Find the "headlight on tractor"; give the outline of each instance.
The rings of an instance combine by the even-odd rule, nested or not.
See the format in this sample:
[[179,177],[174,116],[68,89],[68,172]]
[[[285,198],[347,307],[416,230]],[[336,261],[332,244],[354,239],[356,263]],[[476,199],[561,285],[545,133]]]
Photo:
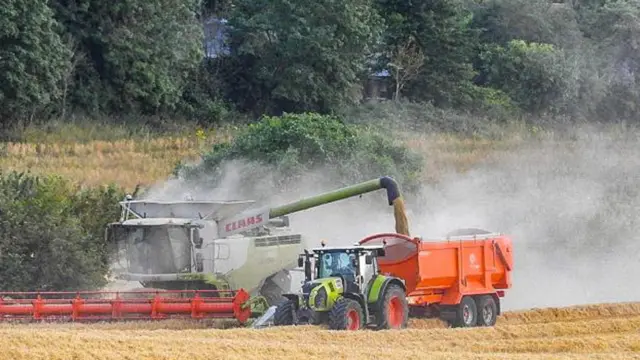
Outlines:
[[318,309],[322,309],[326,306],[327,298],[327,292],[325,286],[321,286],[317,289],[316,294],[314,300],[314,308]]

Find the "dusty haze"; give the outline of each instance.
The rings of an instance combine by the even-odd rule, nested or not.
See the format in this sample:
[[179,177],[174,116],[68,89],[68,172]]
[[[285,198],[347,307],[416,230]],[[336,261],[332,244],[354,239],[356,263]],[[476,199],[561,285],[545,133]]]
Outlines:
[[[503,300],[504,310],[617,301],[637,301],[640,297],[640,289],[635,284],[635,276],[640,270],[637,254],[640,247],[640,197],[637,184],[640,179],[640,144],[636,133],[614,134],[582,127],[563,139],[533,140],[517,150],[491,158],[463,174],[445,173],[438,186],[423,188],[418,197],[406,195],[411,235],[434,238],[454,229],[464,227],[477,227],[510,234],[514,239],[515,262],[512,288]],[[371,233],[394,231],[393,209],[386,203],[386,193],[382,190],[356,198],[349,199],[290,215],[292,227],[306,235],[308,246],[316,246],[322,238],[330,244],[350,244]],[[255,174],[256,166],[247,162],[227,163],[222,187],[215,189],[204,179],[187,190],[181,180],[173,180],[155,187],[145,197],[157,199],[181,199],[188,194],[197,199],[256,199],[259,205],[278,205],[339,187],[332,179],[331,172],[323,168],[302,178],[296,188],[277,194],[273,190],[273,178],[266,169],[257,167],[260,174],[251,184],[240,185],[243,174]]]
[[587,129],[575,130],[575,140],[534,142],[519,150],[494,158],[464,174],[449,174],[438,188],[426,188],[423,194],[425,201],[412,219],[413,231],[430,237],[457,227],[479,227],[512,235],[514,241],[515,263],[513,286],[504,300],[505,309],[556,306],[615,301],[636,301],[640,299],[640,288],[634,285],[636,276],[640,270],[637,255],[640,245],[639,231],[640,199],[638,188],[640,169],[640,147],[636,133],[617,136]]

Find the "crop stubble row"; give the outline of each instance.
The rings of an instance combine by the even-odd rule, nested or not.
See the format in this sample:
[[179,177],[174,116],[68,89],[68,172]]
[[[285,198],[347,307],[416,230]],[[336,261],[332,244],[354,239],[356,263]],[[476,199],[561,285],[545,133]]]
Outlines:
[[5,359],[69,359],[80,358],[103,359],[253,359],[324,359],[329,358],[352,359],[426,359],[570,359],[574,358],[613,359],[625,359],[640,358],[640,304],[608,304],[556,309],[545,309],[505,313],[494,328],[446,329],[440,321],[412,319],[408,330],[400,331],[334,332],[310,326],[256,330],[238,328],[232,329],[212,329],[184,321],[149,323],[93,324],[29,324],[0,326],[0,345]]

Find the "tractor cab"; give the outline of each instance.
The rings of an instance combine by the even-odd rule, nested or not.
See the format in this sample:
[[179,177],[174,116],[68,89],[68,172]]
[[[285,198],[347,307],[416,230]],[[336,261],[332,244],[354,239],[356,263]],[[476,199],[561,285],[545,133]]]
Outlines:
[[315,248],[300,255],[298,261],[298,267],[304,267],[305,275],[305,283],[302,288],[305,299],[315,294],[320,296],[314,305],[316,310],[320,310],[324,307],[321,305],[325,291],[321,290],[325,285],[331,290],[333,285],[347,293],[366,294],[367,285],[378,273],[377,256],[384,256],[384,246],[363,246],[359,245],[344,247],[326,247],[324,245],[319,248]]

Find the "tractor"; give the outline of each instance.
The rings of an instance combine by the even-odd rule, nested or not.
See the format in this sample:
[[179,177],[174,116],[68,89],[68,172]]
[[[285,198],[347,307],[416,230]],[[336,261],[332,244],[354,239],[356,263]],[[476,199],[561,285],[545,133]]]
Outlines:
[[[304,267],[305,277],[304,283],[299,294],[288,293],[283,295],[286,299],[276,307],[273,320],[275,326],[297,325],[301,324],[326,325],[333,330],[358,330],[367,327],[378,329],[400,329],[406,327],[409,313],[404,282],[398,277],[380,275],[377,258],[385,254],[384,246],[372,246],[326,247],[323,241],[321,248],[316,248],[299,255],[298,266]],[[311,258],[315,265],[312,270]]]

